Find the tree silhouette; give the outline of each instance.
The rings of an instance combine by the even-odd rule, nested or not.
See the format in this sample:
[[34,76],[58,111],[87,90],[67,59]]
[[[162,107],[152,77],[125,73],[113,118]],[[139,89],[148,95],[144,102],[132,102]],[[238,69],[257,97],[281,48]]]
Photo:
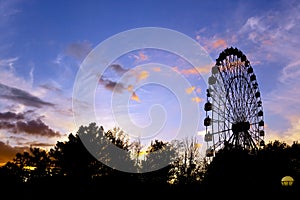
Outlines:
[[[226,146],[217,152],[210,163],[199,155],[199,144],[195,138],[187,138],[181,141],[164,142],[157,140],[152,141],[145,154],[140,154],[142,147],[139,141],[130,142],[128,135],[119,128],[114,128],[105,132],[102,126],[98,126],[93,122],[86,126],[80,126],[76,134],[70,133],[66,141],[57,141],[56,145],[48,151],[30,146],[29,151],[17,153],[13,160],[0,167],[0,181],[3,194],[8,193],[25,197],[31,197],[53,191],[53,198],[59,193],[65,194],[68,198],[81,196],[86,197],[95,195],[113,188],[119,192],[109,194],[113,198],[119,198],[128,192],[127,186],[138,192],[158,192],[177,197],[179,193],[193,196],[195,192],[205,195],[219,195],[223,198],[234,197],[239,193],[244,193],[249,197],[258,195],[268,197],[275,196],[300,195],[300,144],[295,142],[290,146],[285,143],[276,140],[267,144],[261,149],[254,153],[242,148],[231,148]],[[288,192],[280,185],[281,177],[291,175],[296,181]],[[115,164],[123,164],[135,173],[119,170]],[[117,148],[117,152],[111,151]],[[66,191],[66,187],[71,189]]]
[[82,143],[78,135],[74,135],[71,133],[68,137],[68,141],[62,142],[57,142],[54,148],[50,150],[50,155],[53,159],[53,171],[56,176],[65,176],[80,180],[85,180],[90,179],[93,175],[97,173],[97,171],[100,167],[101,163],[96,160],[86,149]]
[[[288,174],[295,177],[299,177],[299,147],[296,142],[292,148],[286,144],[287,143],[276,140],[273,142],[269,142],[265,147],[261,149],[255,154],[241,148],[225,148],[219,151],[208,166],[203,182],[206,192],[212,192],[216,190],[224,192],[229,191],[237,191],[247,193],[248,197],[258,194],[265,197],[278,197],[283,194],[280,179]],[[299,188],[292,191],[300,192],[299,187],[300,186],[294,185]],[[231,193],[225,193],[229,195]]]
[[149,188],[153,188],[160,189],[167,188],[170,177],[170,174],[171,164],[174,159],[175,155],[175,151],[172,145],[169,143],[157,140],[153,140],[148,148],[146,152],[145,158],[141,161],[141,165],[145,173],[141,174],[142,180],[145,185]]
[[186,138],[181,141],[176,141],[175,145],[177,150],[177,156],[175,160],[172,164],[172,170],[171,168],[172,178],[172,183],[175,184],[185,185],[186,184],[198,184],[203,178],[205,172],[205,168],[207,164],[205,158],[201,157],[200,150],[201,144],[199,144],[196,137],[191,137],[193,138]]

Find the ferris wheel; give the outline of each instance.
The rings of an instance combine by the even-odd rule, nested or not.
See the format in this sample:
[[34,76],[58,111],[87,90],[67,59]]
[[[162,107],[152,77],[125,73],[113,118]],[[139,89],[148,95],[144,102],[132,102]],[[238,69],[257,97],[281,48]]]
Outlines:
[[254,151],[264,146],[264,116],[260,90],[259,89],[257,80],[250,62],[243,53],[243,52],[236,48],[230,47],[221,52],[216,60],[215,66],[211,67],[211,74],[208,79],[207,100],[204,106],[206,114],[204,121],[204,125],[206,129],[206,133],[204,139],[207,144],[206,157],[212,157],[220,149],[227,147],[231,148],[238,147],[252,151]]

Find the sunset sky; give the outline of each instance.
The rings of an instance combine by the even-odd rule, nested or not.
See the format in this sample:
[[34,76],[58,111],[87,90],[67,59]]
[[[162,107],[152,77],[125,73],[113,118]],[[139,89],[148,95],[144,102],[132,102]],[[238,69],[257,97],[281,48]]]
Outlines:
[[[0,0],[0,164],[6,162],[19,152],[31,145],[48,149],[54,146],[56,142],[66,140],[67,134],[77,132],[78,125],[74,123],[73,102],[73,88],[79,68],[87,55],[103,41],[117,34],[128,30],[145,27],[158,27],[173,30],[186,35],[202,46],[211,59],[211,64],[225,48],[232,46],[240,49],[250,61],[258,80],[263,102],[266,137],[266,142],[277,139],[290,143],[300,139],[300,92],[299,88],[300,74],[300,42],[299,38],[300,28],[300,2],[296,0],[255,0],[251,1],[239,0],[226,1],[222,0],[137,0],[125,1],[118,0],[76,1]],[[97,123],[107,130],[115,126],[110,105],[113,93],[120,94],[129,94],[131,98],[128,104],[128,114],[137,125],[144,126],[152,122],[148,112],[153,105],[160,105],[164,108],[166,121],[161,133],[155,137],[150,133],[145,137],[152,139],[157,137],[169,142],[180,125],[180,106],[187,104],[196,105],[201,112],[198,132],[187,134],[199,136],[199,142],[203,144],[203,124],[206,83],[205,77],[210,71],[210,65],[199,66],[197,70],[179,56],[157,49],[140,49],[121,55],[108,68],[99,80],[99,84],[95,92],[95,112],[97,116]],[[186,78],[191,85],[183,89],[187,97],[185,102],[179,102],[171,91],[167,88],[152,84],[137,88],[135,84],[166,72],[161,65],[151,65],[147,70],[139,67],[148,63],[158,63],[169,66],[172,70]],[[117,82],[127,72],[128,77]]]

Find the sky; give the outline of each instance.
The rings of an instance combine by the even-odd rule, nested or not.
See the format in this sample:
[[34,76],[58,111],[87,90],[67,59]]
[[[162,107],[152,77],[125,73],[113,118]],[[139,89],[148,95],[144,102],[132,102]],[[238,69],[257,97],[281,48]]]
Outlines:
[[[203,124],[206,83],[206,77],[220,52],[229,46],[237,47],[246,55],[252,66],[257,77],[262,96],[266,136],[265,141],[281,140],[289,144],[300,139],[300,90],[298,90],[300,78],[300,42],[299,38],[300,26],[300,2],[295,0],[227,0],[148,0],[130,1],[112,0],[86,1],[68,0],[64,1],[10,0],[0,0],[0,165],[13,158],[15,154],[32,146],[48,149],[53,147],[57,141],[64,141],[70,133],[76,133],[80,124],[75,123],[78,113],[74,113],[74,102],[81,100],[78,96],[74,99],[74,85],[78,84],[77,78],[83,63],[91,52],[108,39],[120,33],[145,27],[162,28],[186,35],[203,48],[206,57],[203,65],[194,67],[180,56],[162,49],[140,48],[120,55],[106,67],[104,73],[99,76],[96,87],[88,88],[94,96],[93,106],[98,124],[108,130],[129,119],[132,124],[122,128],[138,127],[142,129],[152,123],[162,127],[152,133],[128,134],[133,138],[142,140],[146,143],[157,138],[168,141],[176,137],[176,131],[184,124],[186,115],[179,114],[184,107],[195,108],[195,112],[187,111],[191,116],[199,110],[200,114],[196,130],[186,134],[190,136],[196,135],[203,146]],[[167,86],[151,83],[147,80],[160,76],[160,80],[169,81]],[[124,100],[117,95],[125,95],[126,105],[120,104],[119,99]],[[185,89],[177,80],[188,80]],[[178,88],[182,88],[183,94],[175,94]],[[115,45],[115,51],[122,47]]]

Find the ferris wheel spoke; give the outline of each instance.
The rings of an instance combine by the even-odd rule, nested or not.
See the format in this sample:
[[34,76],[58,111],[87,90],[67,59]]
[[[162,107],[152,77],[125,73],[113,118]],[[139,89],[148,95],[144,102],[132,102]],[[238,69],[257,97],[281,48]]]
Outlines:
[[[216,115],[217,117],[221,118],[226,121],[230,121],[228,122],[232,123],[234,122],[232,117],[228,116],[225,116],[224,113],[224,109],[222,109],[219,107],[215,107],[214,106],[213,111]],[[224,108],[227,109],[229,108]]]
[[[234,116],[233,116],[231,111],[230,108],[231,107],[233,106],[225,106],[227,105],[225,101],[224,103],[224,101],[220,96],[217,100],[215,97],[212,97],[213,101],[213,108],[215,111],[218,110],[217,112],[221,115],[219,116],[223,116],[222,113],[228,113],[231,115],[229,116],[228,116],[231,122],[234,120]],[[221,110],[222,107],[225,110]]]

